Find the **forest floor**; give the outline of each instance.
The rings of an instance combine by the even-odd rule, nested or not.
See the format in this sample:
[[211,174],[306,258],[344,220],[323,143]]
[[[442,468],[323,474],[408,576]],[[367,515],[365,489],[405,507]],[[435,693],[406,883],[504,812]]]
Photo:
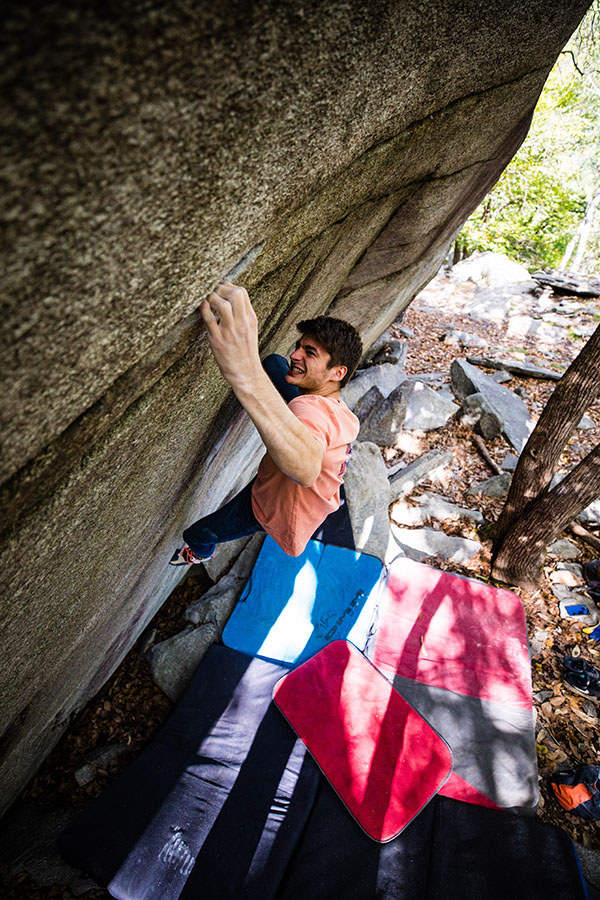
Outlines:
[[[78,714],[19,802],[34,800],[44,808],[85,805],[111,781],[155,734],[173,707],[151,678],[142,637],[98,695]],[[565,812],[548,792],[547,778],[559,764],[600,764],[600,738],[597,725],[600,706],[564,688],[559,662],[564,655],[581,655],[600,667],[600,645],[586,636],[577,623],[560,618],[550,579],[554,566],[549,559],[537,592],[518,591],[524,604],[530,639],[539,631],[547,632],[547,639],[532,663],[540,787],[539,818],[563,827],[576,841],[600,851],[598,825]],[[566,330],[564,340],[546,344],[527,336],[516,340],[507,331],[506,322],[491,322],[460,315],[464,299],[473,293],[473,285],[459,285],[449,290],[447,280],[437,279],[414,301],[401,322],[415,333],[408,341],[407,374],[446,371],[455,358],[470,355],[512,356],[548,368],[567,368],[584,344]],[[454,418],[442,430],[426,433],[406,433],[396,447],[383,449],[389,467],[401,459],[407,462],[433,448],[453,451],[461,476],[444,483],[444,496],[462,506],[475,506],[473,498],[464,496],[469,486],[494,474],[475,448],[472,430]],[[212,585],[202,567],[197,567],[180,583],[151,624],[154,643],[181,631],[183,611]],[[481,541],[484,549],[466,566],[431,561],[440,568],[488,581],[489,577],[491,542],[475,532],[473,525],[459,520],[443,531]],[[77,895],[67,886],[40,887],[23,872],[3,888],[5,900],[72,900]],[[566,447],[561,460],[561,469],[568,470],[600,441],[600,401],[587,412],[596,421],[597,428],[577,432]],[[555,384],[535,379],[514,378],[510,388],[521,387],[531,415],[537,420]],[[94,780],[80,787],[74,775],[98,747],[117,744],[124,750],[116,759],[98,768]],[[486,338],[489,348],[463,351],[456,345],[440,339],[450,326]],[[475,501],[489,523],[496,520],[504,501],[484,497]],[[501,437],[485,442],[490,455],[500,464],[511,449]],[[580,549],[579,563],[595,557],[590,547],[569,533],[563,534]],[[104,900],[110,894],[100,889],[78,894],[88,900]],[[414,492],[433,488],[425,482]]]

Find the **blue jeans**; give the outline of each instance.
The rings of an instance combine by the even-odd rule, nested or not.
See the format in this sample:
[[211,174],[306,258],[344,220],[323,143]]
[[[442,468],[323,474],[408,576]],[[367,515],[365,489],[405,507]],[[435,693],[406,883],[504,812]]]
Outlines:
[[[251,495],[254,479],[246,487],[221,508],[195,522],[183,532],[183,538],[197,556],[201,558],[212,557],[216,545],[265,530],[256,519],[252,510]],[[281,356],[272,354],[263,361],[263,366],[277,390],[286,402],[299,395],[298,388],[285,382],[285,377],[289,368],[287,360]]]

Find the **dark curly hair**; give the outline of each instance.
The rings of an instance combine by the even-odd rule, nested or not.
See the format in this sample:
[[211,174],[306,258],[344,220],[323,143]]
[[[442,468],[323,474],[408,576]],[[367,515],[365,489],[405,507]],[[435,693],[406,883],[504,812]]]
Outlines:
[[303,320],[297,324],[297,328],[301,335],[311,335],[331,356],[328,368],[340,365],[347,366],[347,373],[340,382],[340,389],[349,381],[357,367],[363,355],[362,341],[359,334],[355,328],[344,320],[326,316],[320,316],[313,319]]

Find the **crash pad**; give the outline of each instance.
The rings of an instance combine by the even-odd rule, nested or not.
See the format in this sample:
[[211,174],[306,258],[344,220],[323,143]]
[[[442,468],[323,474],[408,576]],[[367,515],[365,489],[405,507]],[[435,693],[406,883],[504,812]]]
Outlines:
[[525,617],[521,599],[511,591],[493,587],[483,582],[439,570],[404,557],[395,560],[391,565],[372,657],[374,664],[380,669],[424,683],[470,696],[531,708],[531,677]]
[[275,703],[306,746],[346,807],[369,836],[378,841],[387,841],[397,836],[431,799],[449,777],[452,769],[452,755],[449,747],[421,716],[398,694],[387,679],[348,641],[334,641],[280,680],[274,690]]
[[298,558],[286,555],[271,537],[267,536],[243,593],[223,632],[223,644],[239,651],[290,666],[299,665],[332,640],[347,638],[359,647],[363,647],[367,639],[381,588],[382,562],[373,556],[312,540]]
[[577,857],[571,839],[561,829],[535,819],[483,808],[436,795],[396,839],[383,844],[370,840],[345,809],[329,784],[322,778],[314,806],[276,896],[276,900],[323,900],[342,899],[415,900],[587,900]]
[[208,651],[169,720],[142,753],[63,833],[59,843],[64,857],[120,900],[171,900],[201,897],[205,900],[242,897],[268,900],[272,897],[309,814],[319,779],[319,771],[303,745],[272,703],[272,689],[286,669],[215,644]]
[[406,558],[394,560],[378,608],[378,623],[368,642],[367,655],[403,696],[451,745],[454,759],[454,776],[442,790],[446,795],[470,802],[533,813],[538,799],[538,785],[530,665],[525,618],[519,596],[475,580],[441,571]]

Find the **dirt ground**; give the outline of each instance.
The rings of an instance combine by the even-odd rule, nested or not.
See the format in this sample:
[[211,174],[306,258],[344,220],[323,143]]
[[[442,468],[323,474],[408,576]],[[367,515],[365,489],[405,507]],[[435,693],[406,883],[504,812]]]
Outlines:
[[[174,592],[153,621],[148,632],[139,641],[101,691],[77,717],[23,795],[22,801],[33,798],[47,808],[66,803],[79,807],[98,795],[110,780],[128,764],[157,731],[171,710],[171,703],[153,682],[143,653],[149,639],[157,642],[181,630],[183,610],[206,591],[211,583],[203,571],[193,570]],[[541,702],[534,699],[537,716],[537,740],[540,788],[539,817],[563,828],[579,843],[600,850],[597,824],[566,813],[549,794],[546,780],[558,764],[600,764],[600,739],[598,729],[598,705],[565,689],[558,661],[566,654],[579,654],[600,667],[600,650],[597,641],[588,639],[577,623],[560,619],[550,579],[555,564],[549,559],[537,592],[518,591],[525,607],[530,637],[537,631],[549,632],[542,650],[533,660],[533,695],[543,692]],[[515,353],[515,340],[506,334],[506,326],[459,316],[450,310],[442,312],[429,306],[432,288],[413,303],[401,322],[416,335],[408,340],[408,356],[405,367],[408,374],[439,371],[449,372],[451,361],[458,356]],[[451,501],[473,507],[473,499],[464,496],[471,483],[484,480],[493,474],[473,443],[471,429],[454,420],[437,432],[406,434],[398,446],[383,450],[389,467],[401,459],[408,462],[433,447],[454,452],[462,476],[447,482],[442,493]],[[519,338],[518,359],[526,352],[528,361],[546,367],[567,367],[584,344],[571,336],[547,349],[532,338]],[[445,532],[481,540],[484,549],[466,567],[435,562],[436,566],[488,581],[491,543],[463,519],[442,527]],[[40,888],[23,874],[6,886],[3,895],[7,900],[73,899],[72,890],[63,886]],[[597,422],[596,430],[578,431],[566,447],[560,465],[567,471],[600,441],[600,401],[587,412]],[[79,787],[74,775],[96,748],[122,743],[124,752],[117,758],[99,769],[93,782]],[[515,378],[509,387],[522,387],[525,401],[536,419],[553,389],[553,382]],[[448,326],[487,338],[490,349],[466,351],[439,339]],[[496,519],[504,501],[484,498],[476,503],[489,523]],[[511,449],[501,437],[485,443],[490,454],[499,464]],[[570,533],[562,535],[580,547],[579,563],[595,557],[591,548]],[[91,900],[110,897],[103,889],[79,895]],[[415,493],[433,487],[424,482]]]

